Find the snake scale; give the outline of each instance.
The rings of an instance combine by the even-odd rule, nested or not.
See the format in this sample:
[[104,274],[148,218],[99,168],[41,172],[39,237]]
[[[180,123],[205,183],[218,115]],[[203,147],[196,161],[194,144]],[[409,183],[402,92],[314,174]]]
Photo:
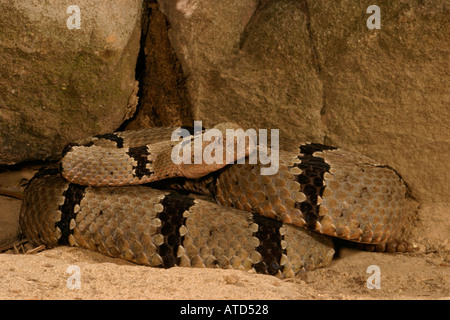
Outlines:
[[[48,169],[37,173],[26,188],[20,218],[22,232],[35,245],[45,244],[49,248],[59,245],[67,245],[83,247],[114,257],[118,257],[140,264],[166,268],[175,266],[233,268],[284,277],[293,277],[302,270],[310,270],[328,265],[334,254],[332,237],[383,247],[394,242],[405,220],[406,186],[396,171],[365,156],[321,144],[309,143],[298,144],[290,150],[279,150],[279,170],[273,175],[260,175],[262,164],[174,164],[170,157],[174,143],[170,137],[176,128],[153,128],[99,135],[65,146],[59,169]],[[191,131],[187,141],[192,144],[196,134]],[[236,141],[224,140],[222,144],[235,146]],[[216,127],[222,130],[231,124],[221,124]],[[209,143],[203,142],[202,149]]]

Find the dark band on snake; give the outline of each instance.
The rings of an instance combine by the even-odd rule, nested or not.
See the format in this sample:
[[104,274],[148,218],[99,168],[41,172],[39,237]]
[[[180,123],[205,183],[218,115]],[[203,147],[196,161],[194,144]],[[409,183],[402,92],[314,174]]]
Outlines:
[[61,231],[61,237],[57,240],[60,245],[69,245],[68,238],[72,232],[70,227],[70,223],[73,218],[74,221],[77,214],[75,207],[80,205],[80,203],[84,196],[86,186],[83,186],[70,183],[66,191],[65,190],[63,195],[64,199],[64,203],[60,207],[61,215],[61,220],[56,223],[56,227],[58,227]]
[[157,252],[161,257],[163,261],[162,267],[168,268],[180,264],[180,260],[177,256],[178,247],[184,242],[184,236],[180,235],[179,231],[181,226],[185,225],[187,219],[182,216],[184,212],[189,210],[194,204],[194,198],[173,192],[165,196],[161,203],[165,209],[157,216],[161,221],[161,226],[157,231],[164,236],[164,243],[159,246]]
[[150,176],[153,172],[148,169],[147,166],[148,162],[150,165],[153,161],[148,159],[149,153],[147,146],[143,146],[139,147],[129,148],[127,152],[128,155],[136,160],[137,164],[138,165],[132,166],[135,171],[135,175],[140,179],[144,176]]
[[256,249],[261,255],[261,261],[257,263],[253,266],[258,273],[274,275],[279,271],[283,272],[282,266],[280,265],[282,254],[285,254],[285,250],[281,248],[281,244],[283,237],[280,233],[280,228],[282,227],[282,223],[265,217],[255,213],[253,215],[253,220],[258,226],[258,231],[253,234],[260,241],[260,245]]
[[102,134],[94,136],[95,138],[108,140],[116,142],[116,147],[119,148],[123,148],[124,144],[124,139],[116,134],[114,133],[108,133],[106,134]]
[[326,150],[332,150],[337,148],[314,143],[312,144],[300,145],[300,152],[303,154],[298,156],[301,161],[301,163],[294,165],[303,170],[303,173],[297,176],[298,181],[301,186],[301,192],[303,192],[307,198],[307,200],[300,203],[296,203],[296,208],[300,209],[304,215],[306,223],[306,227],[309,229],[314,230],[317,221],[320,222],[322,218],[319,214],[319,209],[320,205],[318,202],[318,197],[322,197],[324,188],[325,188],[323,181],[324,173],[330,171],[330,166],[325,162],[323,158],[313,156],[314,152]]

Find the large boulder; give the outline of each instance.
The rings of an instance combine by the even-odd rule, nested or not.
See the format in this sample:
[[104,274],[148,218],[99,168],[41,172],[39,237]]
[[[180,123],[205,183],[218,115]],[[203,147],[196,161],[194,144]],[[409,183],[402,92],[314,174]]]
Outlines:
[[450,95],[449,66],[450,36],[448,29],[448,5],[443,1],[377,1],[381,14],[381,29],[367,29],[366,22],[370,15],[365,12],[371,1],[356,1],[346,0],[337,5],[322,1],[308,1],[311,26],[320,66],[324,100],[323,119],[326,136],[325,142],[362,152],[397,169],[411,188],[414,195],[423,202],[449,201],[450,185],[446,174],[450,169],[449,161],[445,160],[450,158]]
[[308,22],[300,6],[291,1],[266,1],[258,6],[256,1],[251,0],[241,1],[236,0],[207,2],[187,1],[176,2],[160,0],[161,9],[167,16],[172,26],[168,33],[187,77],[187,86],[193,107],[194,119],[201,120],[208,126],[223,121],[233,121],[244,127],[261,128],[278,128],[285,139],[297,140],[301,139],[322,140],[323,136],[320,113],[322,102],[322,85],[317,71],[312,63],[313,52],[308,31]]
[[94,1],[82,0],[76,1],[76,7],[71,7],[65,2],[40,1],[4,1],[0,2],[0,156],[0,164],[9,164],[39,159],[57,158],[65,143],[89,135],[115,131],[130,113],[128,107],[136,90],[135,69],[139,47],[142,0]]

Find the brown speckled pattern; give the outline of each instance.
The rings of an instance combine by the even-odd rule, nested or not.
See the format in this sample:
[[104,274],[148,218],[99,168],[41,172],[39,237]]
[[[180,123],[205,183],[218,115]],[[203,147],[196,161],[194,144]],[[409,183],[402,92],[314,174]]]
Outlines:
[[[289,151],[279,151],[279,171],[273,175],[261,175],[261,165],[237,164],[228,166],[212,164],[174,165],[170,156],[174,143],[169,138],[175,128],[155,128],[143,130],[100,135],[69,145],[64,149],[60,172],[70,183],[53,173],[40,173],[30,183],[25,194],[21,212],[21,226],[25,235],[35,244],[44,244],[51,247],[61,244],[76,245],[145,265],[165,267],[179,266],[232,268],[275,275],[282,277],[293,276],[303,269],[311,270],[329,264],[334,251],[329,236],[380,247],[394,243],[405,219],[406,187],[400,176],[392,169],[362,155],[314,143],[301,144]],[[202,193],[212,196],[218,204],[196,197],[178,194],[174,191],[159,191],[146,187],[129,185],[140,184],[171,177],[166,186]],[[222,131],[227,125],[218,125]]]
[[[315,158],[320,158],[323,163],[309,161],[306,168],[302,166],[302,152],[280,152],[280,167],[277,174],[270,176],[260,176],[260,165],[235,165],[228,168],[219,175],[216,182],[216,200],[221,204],[242,210],[251,211],[324,234],[363,243],[384,243],[394,239],[405,218],[405,200],[406,188],[402,180],[392,169],[378,165],[372,159],[337,149],[313,153]],[[322,178],[317,172],[323,171]],[[326,164],[326,171],[322,164]]]
[[[170,267],[174,266],[195,267],[230,268],[274,275],[280,277],[292,277],[303,269],[310,270],[325,266],[331,261],[334,252],[331,240],[323,236],[263,217],[255,219],[253,214],[221,206],[212,202],[186,195],[181,195],[173,191],[161,191],[142,186],[86,188],[80,199],[76,200],[71,209],[61,210],[64,202],[64,195],[71,185],[58,176],[51,175],[34,178],[27,188],[25,200],[21,213],[21,227],[26,237],[36,245],[44,244],[49,248],[65,242],[71,245],[87,248],[109,256],[122,258],[140,264],[156,267]],[[73,216],[67,225],[67,230],[60,230],[57,224],[68,216]],[[267,234],[262,237],[260,233],[271,229],[273,236]],[[266,242],[264,236],[268,239],[277,239],[276,242]]]

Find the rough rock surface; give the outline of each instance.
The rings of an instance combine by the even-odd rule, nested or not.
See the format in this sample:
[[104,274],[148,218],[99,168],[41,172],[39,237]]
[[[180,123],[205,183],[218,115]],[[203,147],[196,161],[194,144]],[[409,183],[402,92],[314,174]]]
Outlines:
[[158,5],[155,0],[148,0],[145,4],[143,15],[141,46],[138,60],[136,68],[136,77],[139,81],[139,107],[133,117],[122,126],[127,130],[129,130],[159,126],[174,126],[192,123],[192,113],[190,101],[187,96],[185,78],[181,66],[168,38],[168,24],[167,19],[163,13],[158,9]]
[[172,24],[169,35],[187,78],[187,85],[193,108],[194,118],[203,121],[207,126],[222,121],[234,121],[244,127],[261,128],[280,128],[280,135],[286,138],[295,139],[324,140],[320,115],[321,103],[321,84],[317,73],[311,61],[312,54],[306,20],[300,7],[290,2],[269,2],[258,5],[255,0],[242,1],[212,2],[182,1],[177,2],[159,1],[161,8]]
[[[373,2],[360,0],[357,6],[354,1],[342,1],[339,6],[331,6],[321,2],[310,1],[309,11],[311,22],[323,82],[324,107],[322,112],[326,135],[325,142],[361,152],[391,166],[400,172],[411,188],[413,194],[422,202],[448,201],[450,193],[450,184],[444,173],[450,170],[450,162],[443,160],[450,158],[450,91],[449,62],[450,44],[448,2],[444,1],[377,1],[381,11],[381,30],[368,30],[363,22],[370,15],[360,8],[366,8]],[[332,17],[348,17],[338,22]]]
[[237,0],[211,2],[188,0],[173,1],[159,0],[161,10],[166,14],[171,26],[168,35],[186,74],[188,92],[193,108],[194,118],[210,125],[223,120],[234,121],[245,127],[280,129],[280,135],[289,140],[308,140],[327,143],[366,154],[397,169],[409,184],[415,197],[424,202],[442,201],[449,198],[450,186],[444,173],[450,170],[448,162],[442,160],[450,157],[449,141],[449,63],[448,5],[443,1],[377,1],[381,11],[381,29],[368,29],[366,21],[372,15],[365,10],[374,3],[364,0],[356,1],[271,1]]
[[135,87],[135,68],[140,36],[141,0],[99,1],[80,0],[75,3],[80,9],[80,29],[69,29],[67,24],[74,25],[74,11],[66,12],[71,2],[39,1],[1,1],[0,9],[0,164],[9,164],[39,159],[45,159],[59,156],[62,146],[68,142],[89,135],[114,131],[120,126],[127,114],[128,101]]
[[[16,170],[10,170],[6,171],[0,170],[0,252],[2,247],[10,245],[17,242],[20,238],[21,234],[19,223],[19,215],[22,201],[20,199],[20,195],[24,192],[23,181],[29,181],[36,171],[31,168],[22,168],[20,171],[17,167]],[[4,194],[7,189],[8,193]]]

